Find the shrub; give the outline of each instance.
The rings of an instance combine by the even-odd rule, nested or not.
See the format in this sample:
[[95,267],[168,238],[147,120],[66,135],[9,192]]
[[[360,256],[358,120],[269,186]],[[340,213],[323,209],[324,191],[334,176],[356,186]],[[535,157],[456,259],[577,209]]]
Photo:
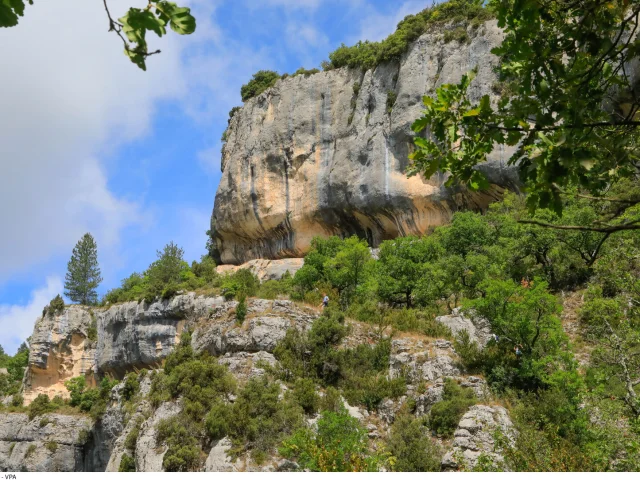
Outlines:
[[344,406],[340,392],[336,388],[329,386],[325,391],[324,396],[321,397],[319,401],[319,411],[330,411],[337,412],[343,408]]
[[471,389],[460,387],[454,380],[447,378],[445,381],[443,397],[441,401],[434,404],[430,412],[429,419],[429,424],[432,430],[437,434],[447,437],[451,436],[457,427],[460,420],[469,407],[476,403],[476,399],[475,395]]
[[75,377],[65,382],[65,386],[70,393],[70,405],[79,407],[81,411],[88,412],[94,420],[99,419],[105,413],[110,393],[113,387],[119,383],[117,380],[113,380],[107,377],[103,378],[99,386],[95,388],[86,389],[86,378],[82,376],[80,377]]
[[49,305],[45,312],[51,316],[61,315],[64,311],[65,306],[64,301],[59,294],[51,300]]
[[94,311],[90,311],[91,318],[91,322],[87,330],[87,338],[92,342],[96,342],[98,338],[97,321],[93,312]]
[[397,417],[392,425],[391,432],[387,445],[388,450],[396,460],[392,467],[393,472],[435,472],[440,471],[442,453],[439,447],[432,439],[428,431],[420,420],[406,414],[402,414]]
[[55,411],[58,407],[50,402],[50,400],[48,396],[44,394],[39,394],[31,403],[28,408],[29,419],[32,420],[36,417],[48,413]]
[[11,406],[15,407],[19,407],[23,406],[24,402],[24,397],[20,394],[14,394],[12,397],[11,402]]
[[268,89],[274,86],[281,77],[276,71],[261,70],[254,74],[251,80],[246,84],[241,86],[241,99],[245,102],[254,97],[259,95]]
[[393,107],[397,99],[397,93],[391,90],[387,92],[387,96],[386,103],[387,113],[391,113],[393,109]]
[[248,269],[239,269],[239,270],[223,278],[221,284],[223,294],[227,300],[233,299],[235,297],[241,292],[250,297],[255,296],[260,285],[258,278]]
[[172,472],[179,472],[198,471],[200,467],[200,461],[201,451],[199,447],[197,438],[193,435],[199,430],[189,422],[185,422],[184,416],[180,415],[161,420],[158,424],[156,430],[156,442],[166,444],[168,448],[163,458],[163,467],[165,471]]
[[126,435],[124,446],[134,454],[136,449],[137,444],[137,440],[139,436],[141,427],[144,421],[144,417],[138,417],[129,433]]
[[121,456],[121,460],[118,471],[121,472],[136,472],[136,469],[135,462],[134,458],[125,453]]
[[36,452],[37,448],[35,444],[30,444],[25,454],[25,458],[27,458],[34,454]]
[[277,444],[283,436],[289,434],[302,423],[302,410],[298,405],[288,399],[280,400],[280,386],[276,383],[270,383],[266,377],[258,379],[251,379],[239,392],[236,401],[228,406],[220,404],[214,405],[205,422],[208,432],[212,438],[219,438],[223,435],[229,436],[234,446],[234,452],[238,453],[245,449],[251,449],[253,458],[258,461],[271,451]]
[[247,312],[246,294],[243,292],[238,293],[238,304],[236,308],[236,323],[242,324],[246,318]]
[[304,75],[305,77],[309,77],[309,76],[320,72],[320,70],[316,68],[310,69],[306,69],[302,67],[295,72],[292,76],[293,77],[300,75]]
[[52,441],[48,441],[45,445],[45,446],[51,453],[55,453],[56,452],[58,448],[58,444],[56,442]]
[[316,391],[315,383],[311,379],[305,378],[300,378],[295,381],[293,392],[293,396],[298,404],[300,405],[307,414],[312,414],[316,412],[318,408],[320,399]]
[[124,381],[124,385],[121,392],[123,397],[126,401],[130,401],[137,393],[139,391],[140,385],[137,374],[132,372],[132,373],[127,374]]
[[340,412],[323,412],[317,424],[317,430],[306,428],[299,429],[290,437],[283,442],[279,451],[282,456],[296,461],[302,469],[308,469],[312,471],[319,472],[377,471],[381,463],[380,458],[369,451],[368,446],[367,431],[343,408]]

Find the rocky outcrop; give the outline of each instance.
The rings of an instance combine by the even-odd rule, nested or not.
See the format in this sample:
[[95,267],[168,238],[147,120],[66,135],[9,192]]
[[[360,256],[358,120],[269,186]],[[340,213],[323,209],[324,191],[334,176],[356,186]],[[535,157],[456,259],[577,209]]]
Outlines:
[[462,313],[460,308],[456,308],[450,315],[436,317],[436,321],[448,327],[451,331],[453,335],[457,335],[460,331],[467,331],[469,335],[470,340],[483,347],[488,343],[492,336],[489,322],[485,319],[474,315],[466,316]]
[[57,395],[67,398],[69,393],[64,386],[64,381],[84,374],[92,385],[95,365],[95,354],[96,342],[90,339],[89,329],[96,328],[97,320],[91,308],[73,305],[66,308],[60,315],[46,314],[37,320],[30,341],[30,349],[28,369],[25,376],[24,391],[25,403],[30,403],[38,394],[43,393],[52,398]]
[[[413,146],[411,124],[421,113],[423,95],[432,95],[440,84],[458,82],[463,74],[478,66],[478,73],[469,90],[472,100],[488,93],[493,101],[497,98],[492,89],[497,80],[493,71],[497,60],[489,51],[501,42],[502,33],[494,20],[476,29],[469,29],[470,43],[445,42],[443,32],[428,33],[420,37],[399,61],[380,65],[373,70],[338,69],[307,76],[301,75],[280,80],[274,87],[247,102],[231,119],[223,150],[221,179],[212,216],[212,237],[220,264],[239,264],[258,258],[302,257],[314,236],[359,235],[375,246],[382,240],[409,234],[424,234],[434,227],[447,223],[456,209],[482,209],[502,191],[497,187],[485,194],[444,188],[445,176],[438,173],[429,179],[418,176],[407,179],[405,172]],[[493,183],[504,186],[516,184],[515,173],[503,165],[510,153],[498,150],[484,169]]]
[[9,414],[0,414],[0,471],[51,472],[62,472],[83,471],[86,462],[85,455],[85,445],[88,440],[94,423],[87,417],[51,414],[41,417],[37,417],[30,421],[27,414],[11,413]]
[[252,260],[239,266],[233,265],[219,265],[216,269],[217,273],[223,275],[233,273],[240,269],[247,269],[256,275],[261,282],[272,280],[280,280],[287,272],[293,276],[304,265],[304,258],[288,258],[276,260],[260,259]]
[[500,447],[496,445],[495,435],[498,430],[507,441],[514,441],[515,431],[507,410],[501,406],[475,405],[466,412],[460,421],[458,427],[454,433],[454,439],[451,450],[446,453],[442,461],[443,470],[474,470],[481,455],[494,464],[499,465],[503,463]]

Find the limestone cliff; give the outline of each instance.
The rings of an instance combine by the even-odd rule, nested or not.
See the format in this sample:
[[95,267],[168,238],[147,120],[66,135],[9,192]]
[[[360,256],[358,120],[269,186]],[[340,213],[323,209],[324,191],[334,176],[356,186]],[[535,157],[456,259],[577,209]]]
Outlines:
[[[211,229],[219,263],[239,264],[257,258],[301,257],[315,236],[356,234],[375,246],[382,240],[408,234],[424,234],[434,227],[446,223],[457,209],[482,209],[500,193],[500,186],[485,194],[444,188],[445,176],[438,174],[428,179],[420,177],[407,178],[404,173],[413,147],[411,125],[421,113],[423,95],[432,95],[440,84],[458,82],[462,75],[477,67],[478,73],[469,91],[474,100],[487,93],[496,101],[494,68],[498,59],[489,52],[502,41],[502,33],[494,20],[475,30],[469,27],[469,43],[445,42],[443,32],[425,34],[414,43],[400,61],[380,65],[374,70],[337,69],[308,76],[301,75],[280,80],[274,87],[247,102],[231,119],[222,156],[222,176],[215,200]],[[499,150],[484,168],[493,184],[504,186],[516,184],[515,173],[503,164],[510,154]]]

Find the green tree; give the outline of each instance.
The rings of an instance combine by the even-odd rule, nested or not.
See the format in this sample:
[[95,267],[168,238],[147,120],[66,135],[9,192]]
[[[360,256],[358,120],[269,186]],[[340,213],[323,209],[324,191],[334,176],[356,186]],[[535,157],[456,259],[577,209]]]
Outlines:
[[85,305],[92,305],[97,303],[97,294],[96,290],[102,280],[97,255],[97,245],[92,235],[87,232],[73,249],[72,256],[68,264],[68,271],[65,277],[65,295],[73,301]]
[[421,420],[406,414],[399,414],[391,427],[391,432],[386,446],[395,460],[392,466],[393,472],[439,472],[441,468],[441,461],[442,453],[439,447],[432,439],[430,433]]
[[[634,34],[638,27],[640,1],[562,0],[547,2],[536,0],[490,0],[488,4],[506,34],[502,44],[492,51],[499,57],[499,78],[503,87],[502,98],[496,107],[492,106],[488,94],[475,103],[470,100],[467,92],[474,75],[464,75],[459,85],[444,85],[437,90],[437,98],[424,97],[424,114],[412,125],[415,132],[429,131],[431,136],[416,138],[410,174],[422,173],[430,178],[437,170],[451,172],[447,185],[461,182],[475,190],[488,187],[488,183],[479,166],[498,145],[517,146],[508,162],[517,168],[528,192],[527,202],[530,208],[549,207],[559,213],[562,209],[562,197],[574,186],[601,197],[614,182],[637,174],[640,100],[634,93],[635,78],[632,65],[636,62],[640,51],[640,37]],[[640,227],[636,218],[631,222],[622,220],[588,226],[603,233]]]
[[383,242],[380,247],[379,257],[375,268],[378,291],[378,297],[390,303],[405,303],[409,309],[412,305],[412,294],[418,283],[424,274],[424,265],[438,258],[442,253],[442,249],[436,240],[431,237],[420,238],[414,237],[404,237],[393,240]]
[[[193,33],[196,28],[196,20],[190,13],[190,9],[185,7],[178,7],[175,3],[163,0],[151,0],[145,8],[130,8],[126,15],[116,20],[113,19],[109,10],[107,0],[103,0],[104,6],[109,22],[109,31],[115,32],[120,38],[124,46],[124,53],[131,61],[145,71],[147,57],[160,53],[160,50],[150,51],[146,39],[146,33],[150,31],[161,37],[167,33],[167,25],[176,33],[183,35]],[[33,0],[3,0],[0,4],[0,27],[13,27],[17,25],[20,17],[24,15],[26,4],[33,5]]]
[[364,282],[368,273],[367,267],[371,262],[371,254],[366,242],[354,236],[345,240],[339,251],[325,263],[324,269],[330,281],[346,299],[348,305],[350,299]]
[[151,297],[162,294],[166,289],[175,289],[182,279],[181,275],[185,272],[189,270],[189,266],[184,260],[184,250],[176,245],[173,241],[164,246],[163,251],[157,251],[157,255],[158,259],[150,265],[144,276],[148,284],[148,289]]

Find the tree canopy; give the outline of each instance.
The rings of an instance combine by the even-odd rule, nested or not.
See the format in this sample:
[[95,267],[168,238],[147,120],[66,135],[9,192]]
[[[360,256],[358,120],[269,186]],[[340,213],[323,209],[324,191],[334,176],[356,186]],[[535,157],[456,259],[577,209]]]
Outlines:
[[91,305],[97,303],[98,298],[96,290],[102,280],[97,255],[97,245],[93,237],[90,233],[86,233],[76,245],[73,250],[71,258],[68,263],[68,269],[65,279],[65,295],[73,301],[78,302],[84,305]]

